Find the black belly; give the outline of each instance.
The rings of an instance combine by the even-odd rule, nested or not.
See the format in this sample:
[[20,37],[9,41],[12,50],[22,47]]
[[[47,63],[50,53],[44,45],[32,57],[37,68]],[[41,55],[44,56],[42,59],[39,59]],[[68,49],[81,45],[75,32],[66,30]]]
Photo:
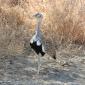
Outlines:
[[38,47],[36,42],[32,42],[34,43],[30,43],[31,48],[38,54],[40,53],[43,57],[45,55],[45,51],[44,53],[42,49],[42,44],[39,46]]

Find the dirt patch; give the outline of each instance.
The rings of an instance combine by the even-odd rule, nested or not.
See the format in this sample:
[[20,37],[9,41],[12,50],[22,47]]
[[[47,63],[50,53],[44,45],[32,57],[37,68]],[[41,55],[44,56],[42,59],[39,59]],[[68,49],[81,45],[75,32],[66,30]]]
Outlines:
[[[74,57],[74,60],[71,65],[72,66],[67,66],[65,67],[60,65],[56,62],[53,62],[55,61],[50,59],[44,58],[46,57],[42,58],[42,66],[40,71],[40,75],[34,79],[34,76],[36,76],[37,68],[37,60],[35,56],[28,56],[29,57],[23,56],[4,56],[0,57],[0,85],[66,85],[64,84],[69,85],[84,85],[85,83],[85,68],[84,63],[83,65],[81,61],[85,59],[84,58],[83,56],[80,62],[78,61],[79,62],[75,61],[78,59],[75,59],[77,57]],[[35,57],[35,60],[34,58]]]

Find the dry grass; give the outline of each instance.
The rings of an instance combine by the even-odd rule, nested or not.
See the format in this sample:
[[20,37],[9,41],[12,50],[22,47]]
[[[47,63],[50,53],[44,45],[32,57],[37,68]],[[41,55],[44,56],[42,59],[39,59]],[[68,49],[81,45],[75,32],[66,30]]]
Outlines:
[[[74,46],[71,44],[76,43],[74,44],[79,44],[83,45],[85,42],[85,1],[83,0],[52,0],[50,3],[49,0],[0,0],[0,37],[0,54],[4,54],[11,55],[26,53],[27,51],[30,52],[29,44],[29,40],[31,37],[34,29],[33,29],[35,25],[35,21],[33,20],[31,16],[35,13],[38,12],[42,12],[44,16],[43,22],[42,29],[45,39],[46,42],[45,43],[47,47],[46,48],[47,50],[53,52],[53,50],[62,50],[63,48],[71,51],[71,48],[73,47],[72,51],[73,49],[74,51]],[[78,51],[78,53],[81,48],[81,46],[76,46],[79,48]],[[77,53],[77,49],[75,47],[75,49]],[[55,53],[50,53],[53,54]]]

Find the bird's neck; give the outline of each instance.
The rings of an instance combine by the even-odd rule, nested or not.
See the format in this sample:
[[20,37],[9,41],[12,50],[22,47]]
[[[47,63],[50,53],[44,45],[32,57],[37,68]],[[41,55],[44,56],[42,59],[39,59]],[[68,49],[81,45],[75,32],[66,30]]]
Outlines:
[[35,29],[36,33],[38,33],[40,32],[41,24],[41,20],[38,20],[36,26],[36,31]]

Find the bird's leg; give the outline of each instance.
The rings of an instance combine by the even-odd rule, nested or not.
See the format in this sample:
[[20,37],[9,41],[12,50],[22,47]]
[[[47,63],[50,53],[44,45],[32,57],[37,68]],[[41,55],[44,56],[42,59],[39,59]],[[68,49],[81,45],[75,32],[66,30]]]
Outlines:
[[37,74],[33,76],[33,79],[35,79],[39,78],[39,75],[41,63],[41,56],[40,55],[36,55],[37,59],[37,63],[38,61],[37,65],[38,63]]
[[36,63],[37,54],[35,54],[34,57],[34,63]]
[[39,75],[41,63],[41,57],[42,56],[38,55],[38,69],[37,74]]

